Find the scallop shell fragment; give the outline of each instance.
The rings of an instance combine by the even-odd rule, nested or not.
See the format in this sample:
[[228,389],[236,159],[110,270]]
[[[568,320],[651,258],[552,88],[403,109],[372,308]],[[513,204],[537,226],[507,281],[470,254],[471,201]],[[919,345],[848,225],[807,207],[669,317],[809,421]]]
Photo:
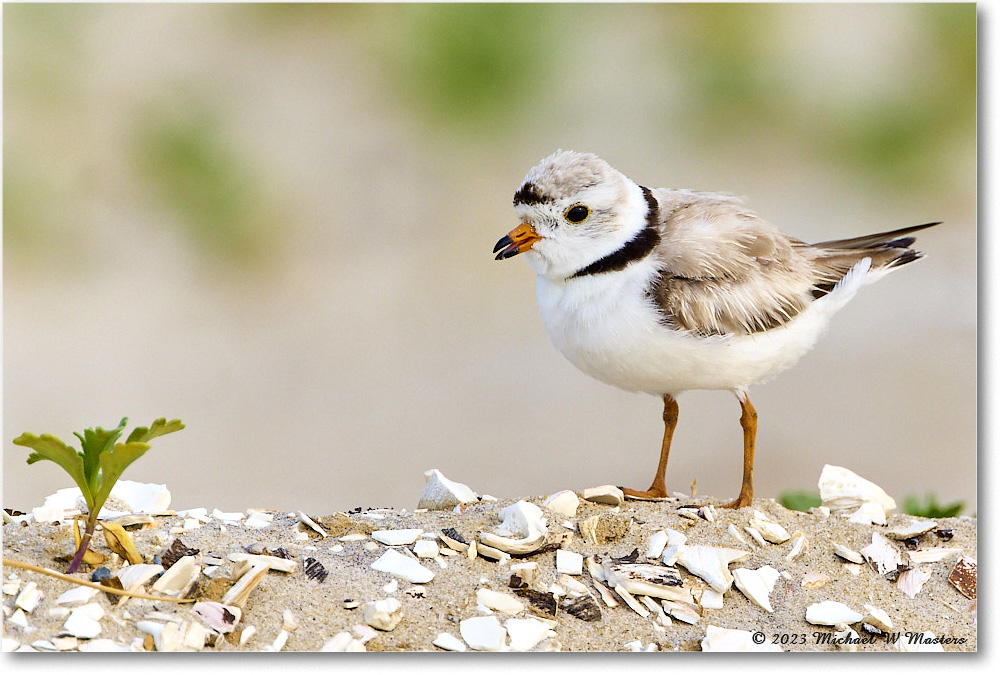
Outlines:
[[974,600],[977,598],[977,561],[971,557],[963,556],[956,564],[950,573],[948,579],[951,584],[963,595],[968,598]]
[[918,518],[913,518],[901,524],[898,524],[886,531],[886,535],[891,539],[904,540],[919,536],[928,532],[936,528],[937,524],[934,520]]
[[882,488],[845,468],[831,465],[824,465],[819,481],[820,496],[823,506],[829,507],[831,511],[839,511],[859,508],[866,502],[876,502],[881,505],[885,512],[893,511],[896,507],[896,503]]
[[226,606],[221,603],[212,601],[201,601],[194,604],[193,610],[209,628],[221,634],[232,632],[242,615],[242,610],[235,606]]
[[878,574],[884,574],[895,571],[902,563],[901,552],[884,536],[878,532],[872,532],[872,543],[868,546],[861,550],[861,554],[866,558]]
[[749,552],[731,548],[694,545],[684,547],[680,552],[677,558],[677,564],[685,567],[688,571],[704,580],[715,590],[719,592],[724,592],[730,588],[733,582],[733,577],[728,568],[729,564],[747,557]]
[[769,613],[774,613],[770,602],[769,597],[780,574],[777,570],[769,566],[764,566],[756,570],[741,568],[734,569],[732,572],[737,588],[753,602]]

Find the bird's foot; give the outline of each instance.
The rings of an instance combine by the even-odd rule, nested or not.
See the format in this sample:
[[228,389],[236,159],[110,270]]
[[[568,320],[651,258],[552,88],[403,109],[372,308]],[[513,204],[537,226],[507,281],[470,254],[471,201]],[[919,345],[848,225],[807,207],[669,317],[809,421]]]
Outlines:
[[667,497],[666,489],[662,487],[651,487],[650,489],[642,491],[621,487],[622,490],[626,498],[637,500],[650,500],[663,499]]
[[734,509],[740,509],[751,505],[753,500],[752,493],[747,493],[741,492],[739,496],[733,501],[722,505],[721,508]]

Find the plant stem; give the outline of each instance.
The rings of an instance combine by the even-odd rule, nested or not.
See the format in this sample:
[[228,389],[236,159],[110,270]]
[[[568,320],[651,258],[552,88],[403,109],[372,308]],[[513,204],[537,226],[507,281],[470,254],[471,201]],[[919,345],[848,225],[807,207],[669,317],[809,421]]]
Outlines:
[[97,520],[97,512],[93,509],[88,517],[86,528],[77,551],[66,573],[71,574],[75,573],[80,565],[87,550],[93,534],[96,528]]

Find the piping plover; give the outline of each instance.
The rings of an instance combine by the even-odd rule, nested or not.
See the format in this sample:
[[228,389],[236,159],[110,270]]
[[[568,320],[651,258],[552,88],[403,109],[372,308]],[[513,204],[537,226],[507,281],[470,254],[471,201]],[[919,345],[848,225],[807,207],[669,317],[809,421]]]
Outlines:
[[537,298],[546,328],[557,349],[583,373],[625,390],[662,396],[665,428],[656,475],[649,490],[623,490],[631,498],[650,499],[666,497],[664,477],[678,409],[675,397],[684,390],[731,390],[740,402],[744,444],[743,479],[738,498],[725,506],[739,508],[750,505],[757,414],[746,393],[751,385],[767,381],[796,362],[818,341],[832,315],[847,303],[861,287],[922,256],[909,246],[916,240],[910,234],[939,223],[929,223],[861,237],[808,244],[788,236],[747,209],[741,199],[725,194],[640,186],[593,154],[559,150],[531,169],[514,196],[514,209],[521,222],[493,248],[498,261],[523,253],[537,277]]

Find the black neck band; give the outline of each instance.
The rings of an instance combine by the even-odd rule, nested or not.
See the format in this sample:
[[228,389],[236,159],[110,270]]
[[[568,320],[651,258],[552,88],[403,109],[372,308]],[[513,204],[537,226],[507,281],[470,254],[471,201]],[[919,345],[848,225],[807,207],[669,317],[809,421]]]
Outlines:
[[574,278],[589,275],[621,270],[628,266],[632,262],[645,258],[660,242],[658,222],[658,203],[648,188],[640,187],[648,207],[646,218],[646,226],[631,240],[615,251],[572,274],[569,278]]

